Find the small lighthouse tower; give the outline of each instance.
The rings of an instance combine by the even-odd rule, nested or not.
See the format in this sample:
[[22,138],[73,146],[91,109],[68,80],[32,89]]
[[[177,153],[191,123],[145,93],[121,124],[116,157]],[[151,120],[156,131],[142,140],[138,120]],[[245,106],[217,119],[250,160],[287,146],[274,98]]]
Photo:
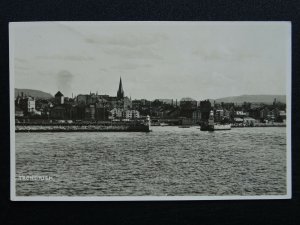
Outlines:
[[210,112],[210,113],[208,121],[208,129],[209,131],[213,131],[214,129],[214,113],[212,109]]

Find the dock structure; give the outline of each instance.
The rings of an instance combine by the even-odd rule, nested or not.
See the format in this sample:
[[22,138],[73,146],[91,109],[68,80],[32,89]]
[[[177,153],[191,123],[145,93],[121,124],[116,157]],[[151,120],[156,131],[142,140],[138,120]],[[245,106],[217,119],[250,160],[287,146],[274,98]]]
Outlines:
[[75,123],[16,123],[15,128],[15,132],[150,132],[151,123],[150,122],[150,117],[148,116],[145,121],[118,122],[106,121],[94,123],[85,122]]

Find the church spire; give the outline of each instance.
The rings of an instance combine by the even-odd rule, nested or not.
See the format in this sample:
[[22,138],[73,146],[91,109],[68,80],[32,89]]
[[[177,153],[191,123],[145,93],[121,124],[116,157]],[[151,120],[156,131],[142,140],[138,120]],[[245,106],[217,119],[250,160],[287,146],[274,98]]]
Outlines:
[[122,80],[120,76],[119,88],[117,93],[117,97],[121,99],[122,98],[124,98],[124,92],[122,84]]

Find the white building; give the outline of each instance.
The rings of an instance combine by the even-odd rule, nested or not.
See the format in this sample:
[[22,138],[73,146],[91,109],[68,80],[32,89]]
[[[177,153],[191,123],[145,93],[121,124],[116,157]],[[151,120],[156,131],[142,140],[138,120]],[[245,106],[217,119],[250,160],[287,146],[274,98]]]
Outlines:
[[123,110],[119,108],[115,108],[110,111],[111,115],[110,119],[123,118],[129,119],[133,119],[140,118],[140,114],[139,111],[135,110]]
[[140,116],[139,111],[135,110],[124,110],[123,113],[123,118],[129,119],[133,119],[140,118]]
[[222,109],[218,109],[220,110],[216,110],[215,113],[215,120],[218,122],[222,120],[224,116],[224,110]]
[[27,100],[27,112],[34,112],[35,110],[35,99],[31,97],[28,97]]
[[235,115],[237,116],[244,117],[249,116],[247,112],[239,111],[235,111]]
[[243,123],[248,126],[252,126],[256,124],[254,123],[258,122],[253,118],[249,117],[245,117],[244,119],[243,117]]
[[110,112],[113,119],[118,118],[122,118],[123,114],[123,110],[118,108],[115,108],[110,111]]

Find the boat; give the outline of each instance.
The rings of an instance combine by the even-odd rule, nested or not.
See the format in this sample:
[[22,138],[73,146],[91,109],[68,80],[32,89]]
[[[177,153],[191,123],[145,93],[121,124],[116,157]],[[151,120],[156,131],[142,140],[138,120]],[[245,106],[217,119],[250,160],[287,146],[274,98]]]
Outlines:
[[200,127],[200,130],[203,131],[210,131],[227,130],[231,130],[231,124],[218,124],[214,123],[214,114],[212,110],[211,109],[209,117],[208,122],[203,122]]
[[210,125],[206,122],[202,122],[204,123],[201,123],[200,128],[201,131],[214,131],[214,125]]
[[231,124],[214,124],[214,131],[219,130],[231,130]]

